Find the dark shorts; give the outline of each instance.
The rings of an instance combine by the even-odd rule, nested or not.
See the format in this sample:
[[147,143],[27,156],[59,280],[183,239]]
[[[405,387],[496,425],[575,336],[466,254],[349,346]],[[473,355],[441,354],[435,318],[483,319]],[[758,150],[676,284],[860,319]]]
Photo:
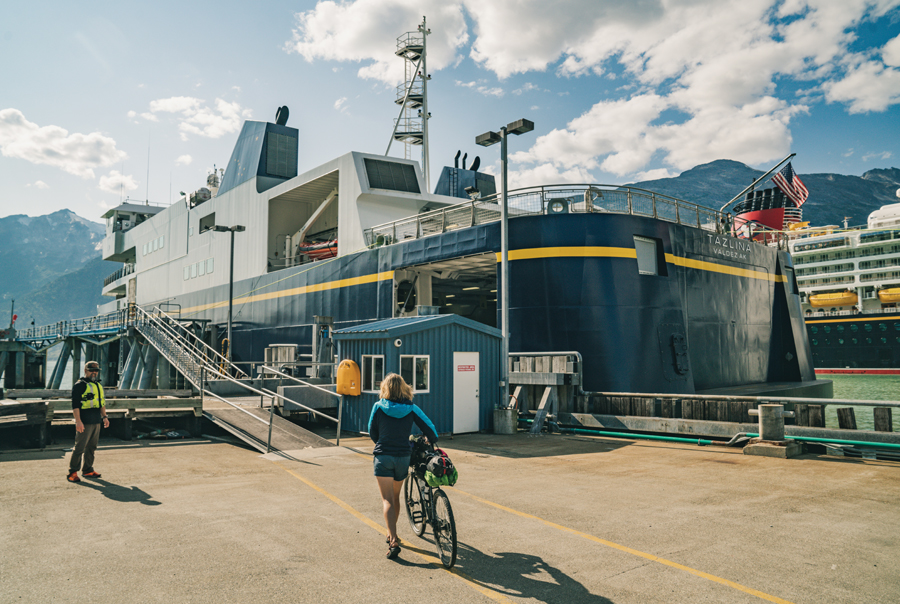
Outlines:
[[374,475],[377,477],[391,477],[396,481],[401,481],[407,476],[410,458],[410,455],[404,456],[375,455],[374,460]]

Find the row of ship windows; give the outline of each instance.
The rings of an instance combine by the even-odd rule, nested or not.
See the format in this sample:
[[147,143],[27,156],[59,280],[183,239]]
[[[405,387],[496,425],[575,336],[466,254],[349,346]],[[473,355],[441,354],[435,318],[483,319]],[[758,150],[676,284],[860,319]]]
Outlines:
[[203,261],[198,262],[184,267],[183,272],[183,279],[186,281],[190,279],[212,273],[214,268],[214,258],[210,258]]
[[[831,333],[833,329],[838,333],[843,333],[845,330],[845,326],[841,325],[834,326],[825,325],[820,328],[825,333]],[[863,323],[863,329],[867,332],[872,332],[874,328],[872,323]],[[859,324],[854,323],[849,326],[849,330],[854,333],[859,331]],[[811,334],[817,334],[820,329],[818,326],[813,325],[809,327]],[[888,330],[887,324],[883,323],[878,323],[878,329],[883,332]],[[900,331],[900,322],[897,322],[892,324],[896,331]]]
[[[847,342],[842,338],[837,339],[837,343],[841,345],[847,343],[855,345],[860,343],[857,338],[851,338],[849,342]],[[889,338],[883,337],[879,339],[881,344],[887,344]],[[816,338],[811,339],[811,344],[814,346],[818,346],[819,342]],[[823,340],[823,344],[827,345],[831,345],[831,340],[827,338]],[[865,340],[866,344],[872,344],[874,339],[870,338],[866,338]],[[896,337],[895,341],[900,344],[900,337]]]
[[156,251],[164,247],[165,236],[163,235],[143,245],[143,256],[148,254]]
[[[798,276],[844,272],[854,270],[854,263],[844,263],[846,264],[830,265],[801,269],[797,269]],[[900,258],[893,258],[891,259],[886,259],[863,261],[859,263],[859,270],[867,270],[892,266],[900,266]]]
[[[900,252],[900,244],[893,244],[895,245],[855,249],[850,250],[796,257],[794,259],[795,265],[814,263],[832,260],[837,260],[860,257],[874,256]],[[794,253],[801,251],[795,248]]]

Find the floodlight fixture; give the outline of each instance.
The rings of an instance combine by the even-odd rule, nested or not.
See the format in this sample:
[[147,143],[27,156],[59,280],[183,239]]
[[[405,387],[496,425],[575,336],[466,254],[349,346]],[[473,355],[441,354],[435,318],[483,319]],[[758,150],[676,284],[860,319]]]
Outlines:
[[512,134],[519,135],[533,131],[534,127],[534,122],[524,118],[510,123],[507,126],[507,131]]
[[479,135],[476,138],[476,144],[486,147],[497,143],[501,141],[502,139],[501,135],[496,132],[490,131]]

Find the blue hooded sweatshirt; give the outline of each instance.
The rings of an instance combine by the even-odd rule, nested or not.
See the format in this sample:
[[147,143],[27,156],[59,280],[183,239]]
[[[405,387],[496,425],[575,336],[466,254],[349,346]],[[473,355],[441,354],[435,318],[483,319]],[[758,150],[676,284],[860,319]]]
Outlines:
[[413,422],[425,434],[431,443],[437,442],[438,438],[435,427],[430,420],[420,408],[408,401],[398,402],[382,399],[374,405],[370,416],[368,430],[371,438],[375,444],[373,455],[406,456],[410,454],[409,438]]

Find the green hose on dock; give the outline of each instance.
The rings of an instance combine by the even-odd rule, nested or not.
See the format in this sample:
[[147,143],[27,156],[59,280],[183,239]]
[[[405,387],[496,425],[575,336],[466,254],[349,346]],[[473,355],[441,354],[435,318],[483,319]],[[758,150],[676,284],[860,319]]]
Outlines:
[[[794,436],[785,436],[786,439],[796,440],[805,442],[824,443],[849,445],[858,446],[879,447],[900,449],[900,444],[884,443],[865,441],[856,441],[833,439],[812,437]],[[746,436],[751,437],[758,437],[759,435],[755,433],[747,433]]]

